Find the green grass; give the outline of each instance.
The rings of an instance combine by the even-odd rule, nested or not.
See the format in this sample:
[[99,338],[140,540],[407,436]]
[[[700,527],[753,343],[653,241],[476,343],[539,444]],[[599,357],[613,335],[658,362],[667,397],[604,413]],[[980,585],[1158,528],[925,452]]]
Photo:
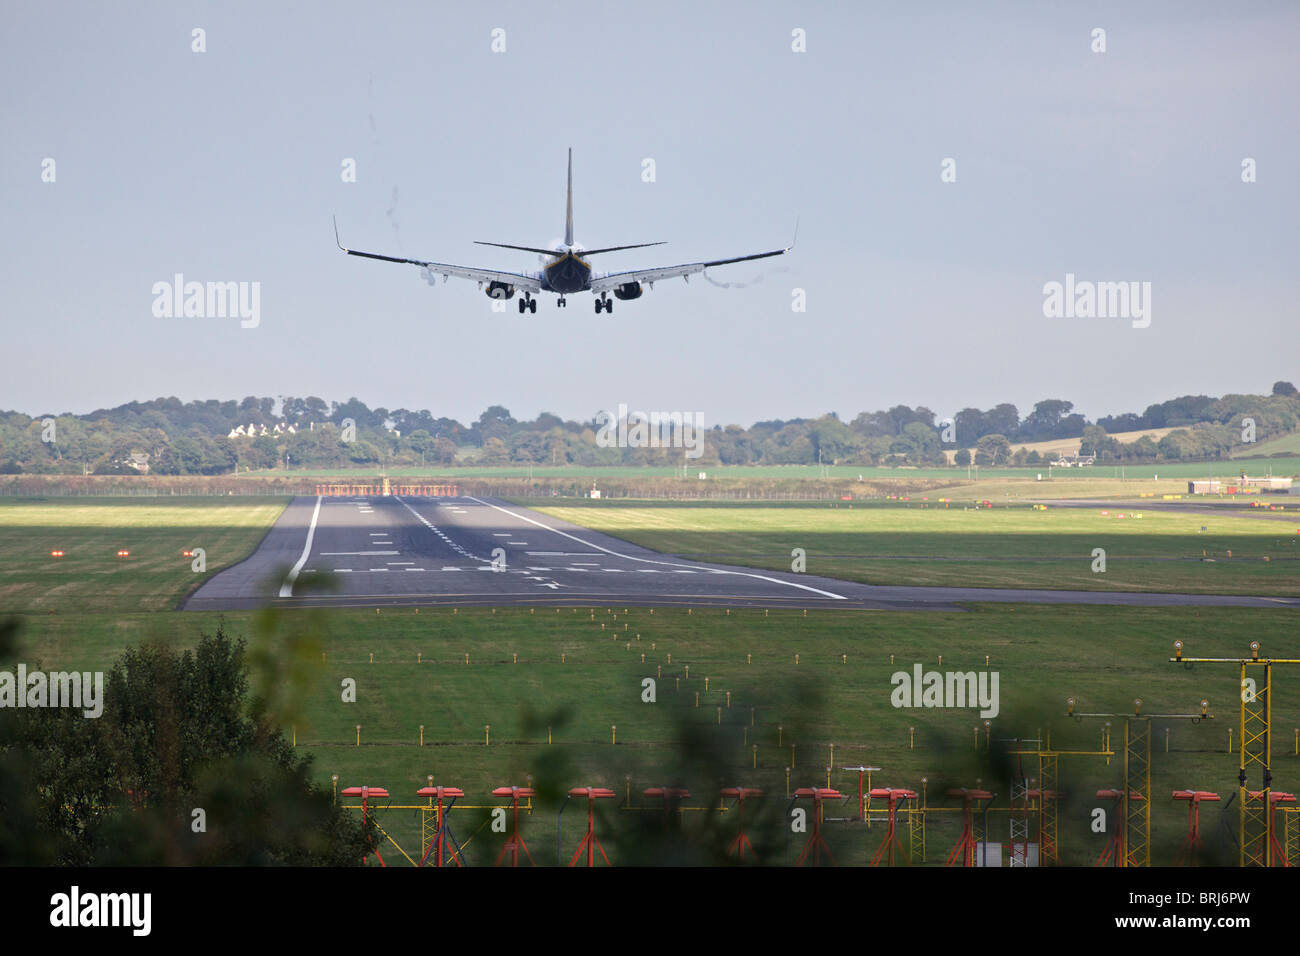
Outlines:
[[[153,498],[0,499],[0,611],[157,610],[172,608],[188,591],[213,574],[249,555],[284,509],[288,497],[251,499]],[[199,547],[205,551],[206,573],[196,573],[184,551]],[[65,552],[61,559],[50,556],[55,549]],[[118,558],[118,550],[128,550],[129,557]]]
[[[829,503],[704,502],[676,503],[597,501],[559,506],[532,505],[541,512],[663,552],[693,559],[791,571],[793,548],[805,549],[808,573],[874,584],[893,584],[1285,595],[1300,594],[1300,507],[1293,517],[1183,514],[1106,506],[1036,511],[1026,506],[984,508],[960,501],[946,502],[930,501]],[[1106,572],[1093,572],[1093,550],[1106,550]]]
[[[1300,430],[1261,443],[1250,449],[1241,453],[1241,457],[1260,457],[1269,456],[1280,453],[1287,453],[1292,456],[1300,456]],[[1282,474],[1288,473],[1284,467],[1275,473]]]
[[[502,843],[486,816],[492,787],[533,780],[544,790],[524,833],[538,862],[554,862],[557,793],[574,785],[610,786],[621,795],[599,809],[601,837],[615,862],[695,862],[709,824],[729,835],[735,820],[706,811],[686,814],[687,843],[666,851],[644,831],[658,813],[616,808],[629,785],[637,807],[644,787],[685,783],[694,808],[712,804],[719,781],[765,788],[770,797],[751,819],[768,838],[758,846],[768,862],[785,858],[786,766],[792,786],[825,785],[827,766],[880,765],[873,784],[927,789],[929,863],[939,862],[958,835],[959,814],[938,810],[947,787],[984,785],[1004,808],[1011,765],[975,745],[981,721],[975,711],[891,707],[891,674],[917,663],[939,670],[998,671],[1002,711],[992,724],[991,739],[1050,735],[1057,749],[1094,750],[1101,744],[1100,721],[1076,723],[1062,716],[1066,696],[1078,696],[1080,710],[1126,712],[1139,695],[1147,713],[1191,712],[1207,696],[1217,721],[1155,721],[1153,786],[1154,862],[1170,863],[1185,827],[1185,807],[1167,798],[1173,788],[1196,787],[1232,793],[1237,759],[1227,752],[1227,730],[1236,727],[1238,675],[1232,666],[1186,668],[1166,662],[1176,637],[1196,656],[1237,656],[1258,639],[1267,653],[1292,654],[1300,613],[1286,609],[975,606],[965,613],[617,608],[410,609],[159,614],[197,579],[179,550],[207,545],[209,570],[250,552],[284,501],[98,500],[0,503],[0,612],[19,612],[24,625],[16,660],[49,669],[107,669],[126,646],[149,640],[186,648],[224,619],[228,630],[251,640],[254,684],[274,690],[281,721],[323,784],[386,786],[395,806],[411,806],[428,776],[467,791],[453,822],[473,861],[490,863]],[[1156,576],[1171,564],[1222,576],[1201,584],[1293,588],[1296,576],[1290,561],[1256,561],[1269,536],[1289,526],[1252,518],[1155,515],[1121,521],[1093,511],[998,509],[968,512],[892,505],[773,507],[588,502],[563,514],[582,523],[622,521],[615,534],[653,536],[665,546],[744,552],[788,569],[789,546],[808,547],[810,573],[834,568],[889,569],[909,582],[928,569],[945,583],[982,572],[981,554],[997,569],[1060,575],[1068,562],[1048,560],[1064,553],[1086,570],[1092,545],[1110,548],[1109,578],[1131,562]],[[1090,864],[1105,839],[1089,830],[1095,790],[1120,784],[1122,758],[1061,758],[1063,861]],[[1300,668],[1278,668],[1273,699],[1275,784],[1285,790],[1300,787],[1300,761],[1292,755],[1291,728],[1300,725]],[[879,818],[870,832],[855,824],[828,823],[827,839],[841,863],[866,863],[883,834]],[[379,822],[413,856],[420,842],[418,810],[387,809]],[[1167,559],[1202,542],[1249,558],[1207,565]],[[571,804],[562,821],[566,859],[582,834],[583,808]],[[833,770],[830,782],[847,793],[856,787],[856,775]],[[993,813],[994,838],[1006,839],[1006,809]],[[340,689],[349,677],[357,682],[357,702],[344,703]],[[646,677],[657,679],[657,702],[640,699]],[[129,566],[111,556],[119,545],[133,551]],[[885,546],[911,559],[872,557]],[[1026,757],[1020,773],[1037,777],[1036,763]],[[56,545],[69,553],[61,562],[47,557]],[[849,816],[852,808],[835,805],[827,815]],[[385,859],[405,862],[386,844]]]
[[[930,806],[955,805],[941,797],[948,787],[984,785],[1006,806],[1008,767],[974,745],[980,720],[975,710],[895,709],[890,705],[891,675],[919,663],[938,670],[984,670],[985,654],[1001,679],[1001,713],[993,723],[992,738],[1050,736],[1056,749],[1098,750],[1101,721],[1072,722],[1064,716],[1066,696],[1077,696],[1080,711],[1126,712],[1140,695],[1145,713],[1190,713],[1207,696],[1217,721],[1155,721],[1152,791],[1157,863],[1170,863],[1184,827],[1185,807],[1168,799],[1171,789],[1190,787],[1232,792],[1237,759],[1227,752],[1227,729],[1236,725],[1237,671],[1231,666],[1199,665],[1190,670],[1167,662],[1176,637],[1196,656],[1238,656],[1252,638],[1274,653],[1287,652],[1300,621],[1294,610],[980,606],[967,613],[801,611],[646,609],[396,609],[225,615],[228,629],[279,648],[294,629],[312,630],[326,659],[314,647],[287,665],[309,675],[292,723],[299,749],[315,756],[315,776],[325,784],[386,786],[397,806],[410,806],[427,778],[466,789],[465,805],[486,807],[492,787],[533,779],[541,786],[604,785],[623,795],[630,775],[634,806],[645,787],[683,782],[693,790],[692,807],[711,803],[718,781],[766,787],[773,816],[785,812],[785,768],[794,761],[791,786],[824,785],[833,742],[835,768],[862,763],[882,767],[873,784],[927,789]],[[58,614],[28,617],[21,659],[49,668],[104,667],[129,643],[149,638],[186,647],[218,620],[207,614]],[[1062,757],[1060,785],[1072,799],[1061,812],[1064,861],[1091,863],[1105,839],[1087,829],[1096,789],[1119,785],[1123,758]],[[1291,754],[1291,728],[1300,724],[1300,673],[1279,667],[1273,704],[1275,786],[1293,791],[1300,783],[1300,763]],[[602,839],[617,863],[636,859],[644,814],[617,810],[619,799],[600,809]],[[864,863],[882,836],[879,819],[870,834],[851,824],[828,824],[828,839],[840,862]],[[503,839],[484,826],[486,810],[458,810],[454,824],[476,860],[488,863]],[[540,863],[554,861],[556,800],[542,798],[524,833]],[[935,811],[929,815],[929,863],[941,859],[958,832],[957,814]],[[419,842],[417,810],[388,810],[379,819],[412,855]],[[570,807],[564,819],[566,859],[580,838],[581,807]],[[733,821],[691,812],[686,832],[698,834],[710,817],[726,832]],[[648,705],[639,698],[644,677],[657,677],[658,701]],[[346,677],[357,680],[358,702],[342,703],[339,686]],[[846,792],[856,788],[856,775],[833,770],[831,782]],[[766,845],[768,860],[780,860],[785,847],[780,839]],[[1038,776],[1035,762],[1026,758],[1024,776]],[[1165,726],[1170,728],[1171,754],[1163,754]],[[850,808],[833,806],[827,815],[848,816]],[[993,825],[1005,837],[1005,810]]]
[[[687,477],[682,479],[683,486],[701,485],[696,475],[702,470],[711,478],[838,479],[925,478],[966,480],[967,468],[896,468],[855,465],[710,466],[688,461]],[[670,477],[680,473],[680,468],[648,466],[483,466],[470,464],[463,466],[392,467],[386,470],[390,477],[490,478],[495,477],[576,478],[591,477],[627,478],[634,477]],[[1124,466],[1122,474],[1131,479],[1149,479],[1162,474],[1167,478],[1236,477],[1244,467],[1253,473],[1271,468],[1274,474],[1300,474],[1300,456],[1289,458],[1190,463],[1174,462]],[[249,477],[290,474],[308,477],[343,476],[379,476],[381,469],[372,467],[344,469],[269,470],[248,472]],[[981,467],[977,473],[984,478],[1032,478],[1040,472],[1047,477],[1049,469],[1045,463],[1037,466],[1018,468]],[[1069,477],[1080,474],[1101,478],[1120,477],[1120,466],[1103,465],[1084,469],[1050,469],[1052,476]]]

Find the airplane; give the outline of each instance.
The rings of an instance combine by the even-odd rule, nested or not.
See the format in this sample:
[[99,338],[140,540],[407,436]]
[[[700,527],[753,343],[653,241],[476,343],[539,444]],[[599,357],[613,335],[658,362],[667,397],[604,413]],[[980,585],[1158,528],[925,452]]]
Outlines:
[[794,243],[783,249],[742,256],[656,268],[596,274],[587,260],[593,255],[665,244],[658,242],[588,249],[574,242],[572,152],[570,147],[568,159],[568,181],[564,240],[547,249],[499,243],[475,241],[479,244],[541,254],[543,267],[538,273],[509,272],[395,257],[345,248],[339,239],[337,221],[334,222],[336,245],[348,255],[419,266],[423,277],[433,286],[439,274],[447,281],[451,276],[473,280],[494,300],[510,299],[520,290],[519,312],[537,313],[537,301],[533,293],[548,292],[558,294],[557,307],[566,307],[566,295],[589,291],[595,295],[595,313],[613,313],[614,299],[629,300],[640,298],[644,286],[652,290],[654,282],[679,277],[687,281],[689,276],[716,266],[783,255],[794,248]]

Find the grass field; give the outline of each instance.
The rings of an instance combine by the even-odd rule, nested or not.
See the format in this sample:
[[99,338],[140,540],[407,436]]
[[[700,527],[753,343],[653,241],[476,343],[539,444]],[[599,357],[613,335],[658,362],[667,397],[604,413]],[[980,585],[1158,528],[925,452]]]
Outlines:
[[[160,610],[172,608],[183,595],[213,573],[249,555],[281,513],[288,498],[226,499],[0,499],[0,611],[77,610]],[[197,574],[183,551],[203,548],[207,571]],[[54,550],[64,551],[64,557],[51,557]],[[129,557],[116,557],[119,550],[129,551]]]
[[[1138,695],[1147,713],[1195,713],[1199,699],[1208,696],[1215,721],[1155,721],[1153,733],[1154,862],[1171,862],[1186,810],[1167,798],[1171,789],[1192,787],[1231,792],[1237,760],[1227,752],[1227,729],[1236,724],[1236,668],[1199,665],[1193,671],[1167,662],[1175,637],[1197,656],[1242,655],[1250,638],[1277,654],[1291,645],[1300,617],[1290,610],[980,607],[966,613],[832,612],[622,609],[415,609],[226,615],[227,629],[265,647],[283,647],[286,634],[304,630],[313,634],[296,661],[278,664],[307,674],[304,695],[289,707],[299,748],[314,755],[318,780],[388,787],[397,806],[411,806],[425,779],[466,789],[464,805],[487,806],[491,787],[533,781],[547,791],[524,833],[540,863],[555,861],[556,790],[579,785],[609,786],[620,795],[600,809],[602,840],[617,863],[633,862],[656,846],[641,829],[648,815],[616,809],[630,785],[636,807],[646,786],[687,785],[693,807],[711,804],[719,783],[763,786],[771,796],[751,820],[766,836],[759,849],[770,862],[784,857],[787,765],[792,786],[826,785],[826,766],[882,766],[873,784],[926,790],[930,807],[955,805],[942,797],[948,787],[984,785],[1005,808],[1010,763],[985,751],[977,711],[891,707],[892,673],[920,664],[945,671],[998,671],[1001,707],[990,734],[996,752],[1001,738],[1050,736],[1056,749],[1099,750],[1102,722],[1065,719],[1065,697],[1077,696],[1080,711],[1127,712]],[[50,668],[107,666],[127,643],[149,639],[187,646],[218,621],[211,614],[130,614],[37,615],[28,619],[22,658]],[[1060,812],[1063,862],[1089,864],[1105,839],[1087,829],[1096,789],[1118,785],[1122,758],[1062,757],[1060,786],[1072,797]],[[1279,676],[1273,703],[1276,787],[1300,787],[1300,763],[1292,754],[1290,729],[1300,723],[1300,677]],[[828,825],[827,839],[840,862],[865,863],[883,834],[879,817],[871,831],[848,822]],[[454,826],[475,862],[489,862],[504,839],[490,830],[486,810],[458,810]],[[933,810],[928,817],[928,863],[939,861],[958,834],[957,814]],[[388,810],[380,822],[410,854],[419,843],[418,811]],[[728,834],[734,822],[724,816],[689,812],[685,827],[695,849],[708,845],[706,823]],[[564,820],[565,859],[580,839],[582,808],[571,805]],[[834,769],[831,785],[856,792],[856,775]],[[339,688],[346,677],[357,680],[357,703],[342,703]],[[641,701],[646,676],[658,682],[655,703]],[[993,814],[995,837],[1005,839],[1005,810]],[[1037,778],[1036,761],[1026,757],[1021,773]],[[833,805],[826,814],[849,817],[853,807]]]
[[1247,452],[1243,451],[1240,457],[1270,456],[1281,453],[1285,453],[1291,456],[1300,456],[1300,430],[1259,444]]
[[[1044,456],[1078,456],[1083,441],[1081,437],[1028,442],[1016,442],[1009,445],[1013,453],[1022,448],[1027,451],[1035,451]],[[1119,433],[1109,435],[1120,443],[1129,444],[1143,437],[1148,437],[1157,442],[1166,435],[1178,429],[1172,427],[1165,427],[1132,431]],[[956,452],[945,452],[950,464]]]
[[[684,485],[698,485],[698,473],[704,471],[709,478],[844,479],[926,478],[964,480],[968,477],[966,468],[897,468],[854,465],[706,466],[687,461],[687,477],[682,479]],[[580,466],[478,466],[450,467],[433,465],[426,467],[392,467],[385,472],[391,477],[466,478],[518,477],[591,478],[669,477],[680,474],[680,468],[666,467]],[[1155,464],[1123,466],[1123,476],[1134,479],[1149,479],[1162,475],[1166,478],[1237,477],[1243,468],[1253,475],[1271,470],[1274,475],[1300,474],[1300,454],[1285,458],[1244,458],[1226,462],[1163,462]],[[977,473],[984,478],[1032,478],[1039,473],[1059,477],[1080,474],[1080,469],[1049,469],[1046,464],[1027,468],[981,467]],[[353,476],[378,476],[382,471],[376,467],[351,469],[273,470],[247,473],[251,475],[297,475],[306,477]],[[1120,477],[1120,466],[1102,465],[1081,470],[1091,477]]]
[[[47,669],[105,669],[128,646],[149,640],[187,648],[220,623],[250,641],[253,685],[273,695],[282,724],[323,784],[387,786],[393,807],[411,807],[427,778],[467,791],[452,823],[472,862],[491,863],[505,838],[491,826],[492,787],[533,781],[542,791],[524,834],[538,863],[555,862],[556,815],[568,786],[609,786],[620,795],[599,809],[601,837],[614,862],[711,863],[735,831],[732,814],[708,812],[720,784],[764,787],[769,799],[745,812],[758,850],[768,863],[794,858],[802,842],[787,826],[786,767],[791,787],[827,784],[827,766],[879,765],[872,783],[926,791],[926,863],[940,862],[960,831],[947,788],[981,785],[999,795],[990,818],[992,838],[1006,840],[1007,779],[1014,773],[1037,777],[1036,760],[1025,756],[1018,772],[1003,738],[1046,738],[1058,749],[1097,750],[1102,742],[1100,721],[1074,722],[1063,717],[1065,696],[1078,696],[1081,710],[1126,712],[1139,695],[1147,713],[1191,712],[1207,696],[1217,721],[1154,721],[1153,861],[1169,863],[1184,830],[1185,808],[1165,796],[1172,788],[1197,787],[1231,793],[1237,768],[1226,734],[1236,723],[1236,668],[1168,664],[1173,639],[1186,640],[1189,655],[1238,656],[1252,638],[1274,653],[1292,653],[1300,616],[1295,610],[1094,608],[977,605],[962,613],[617,608],[415,609],[177,613],[165,611],[198,579],[178,551],[207,543],[210,569],[251,551],[284,502],[101,500],[8,502],[0,507],[0,613],[18,612],[24,625],[14,660]],[[977,512],[889,507],[611,506],[590,501],[565,513],[583,522],[617,519],[666,541],[769,552],[792,537],[851,547],[851,564],[880,533],[912,554],[932,557],[974,549],[1025,573],[1066,540],[1110,535],[1113,569],[1141,551],[1154,559],[1186,546],[1187,529],[1146,518],[1124,525],[1093,513],[999,509]],[[989,729],[990,753],[976,709],[893,708],[891,676],[918,663],[930,669],[999,673],[999,713]],[[1095,790],[1119,785],[1122,758],[1062,757],[1061,861],[1084,866],[1097,856],[1106,837],[1089,830]],[[1273,696],[1275,786],[1294,790],[1300,782],[1289,729],[1300,725],[1300,675],[1279,674]],[[831,821],[825,836],[840,863],[865,863],[881,840],[883,818],[871,826]],[[639,792],[662,785],[686,785],[693,793],[681,830],[659,828],[664,818]],[[1211,540],[1249,549],[1262,544],[1264,520],[1213,518]],[[421,842],[419,810],[382,809],[380,824],[412,856]],[[564,860],[573,853],[586,820],[581,806],[571,802],[560,826]],[[132,551],[133,564],[94,556],[121,541]],[[856,774],[831,769],[830,784],[855,793]],[[50,534],[69,555],[47,568]],[[347,677],[357,681],[357,702],[345,703],[339,690]],[[827,807],[827,816],[851,817],[852,803]],[[645,678],[656,680],[656,701],[642,700]],[[383,845],[386,860],[405,862],[391,844]],[[810,572],[824,559],[808,544]]]
[[[1114,509],[1110,507],[1031,510],[1028,506],[983,508],[964,504],[914,500],[904,503],[825,503],[707,502],[674,503],[599,501],[535,507],[544,513],[660,551],[694,559],[790,571],[792,549],[806,550],[807,572],[866,583],[1286,595],[1300,594],[1300,507],[1293,517],[1182,514]],[[1106,550],[1106,572],[1092,571],[1095,548]]]

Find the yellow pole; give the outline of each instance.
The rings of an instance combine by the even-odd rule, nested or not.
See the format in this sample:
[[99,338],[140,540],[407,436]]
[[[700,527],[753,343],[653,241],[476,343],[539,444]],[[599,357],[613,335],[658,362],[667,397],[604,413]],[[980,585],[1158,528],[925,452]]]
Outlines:
[[296,748],[296,725],[291,725],[292,733],[292,746]]
[[786,796],[788,798],[790,794],[790,776],[791,768],[787,767],[785,770]]
[[490,725],[485,725],[485,746],[490,745]]
[[424,725],[419,725],[419,746],[423,746]]
[[909,750],[914,749],[914,727],[909,727]]
[[611,725],[611,745],[616,745],[616,725]]
[[547,731],[547,742],[549,746],[552,742],[552,730],[551,726],[548,726]]
[[756,770],[757,764],[757,743],[752,746],[752,768]]
[[795,760],[797,744],[793,743],[791,745],[791,767],[796,766],[796,760]]
[[359,746],[359,742],[361,726],[359,723],[356,727],[356,746]]

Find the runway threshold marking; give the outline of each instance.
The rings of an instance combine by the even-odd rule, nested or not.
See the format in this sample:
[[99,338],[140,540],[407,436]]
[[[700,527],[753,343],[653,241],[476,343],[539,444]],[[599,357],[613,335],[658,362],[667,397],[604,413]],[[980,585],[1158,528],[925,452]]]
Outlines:
[[[617,552],[547,525],[534,519],[472,496],[467,496],[472,500],[501,512],[577,542],[582,545],[629,561],[673,567],[679,567],[676,563],[635,557]],[[799,589],[837,600],[847,600],[846,596],[805,585],[751,572],[714,569],[706,569],[710,573],[748,577],[776,584]]]
[[293,586],[310,554],[315,531],[321,507],[322,497],[318,495],[306,539],[304,550],[296,563],[291,569],[281,587],[279,593],[280,598],[292,597]]

